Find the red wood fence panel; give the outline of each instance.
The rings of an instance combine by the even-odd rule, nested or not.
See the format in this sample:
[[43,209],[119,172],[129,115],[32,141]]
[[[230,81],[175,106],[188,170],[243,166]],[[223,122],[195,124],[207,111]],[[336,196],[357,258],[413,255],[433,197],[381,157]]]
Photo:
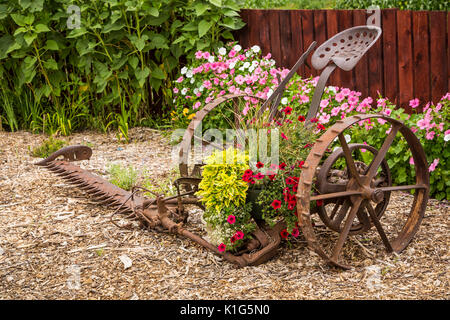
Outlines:
[[[383,32],[380,38],[350,73],[337,69],[330,78],[329,84],[341,87],[346,87],[362,92],[362,97],[371,96],[376,99],[379,93],[410,111],[409,101],[414,98],[419,98],[423,107],[426,102],[432,100],[435,104],[450,88],[450,13],[435,11],[403,11],[395,9],[382,9],[381,14],[381,25]],[[241,10],[241,16],[247,26],[234,34],[244,48],[259,44],[264,54],[271,52],[279,67],[290,68],[313,41],[317,41],[319,45],[335,34],[347,28],[366,24],[367,19],[372,13],[368,14],[365,10]],[[320,75],[321,70],[312,69],[308,58],[309,66],[304,66],[297,71],[304,77]]]

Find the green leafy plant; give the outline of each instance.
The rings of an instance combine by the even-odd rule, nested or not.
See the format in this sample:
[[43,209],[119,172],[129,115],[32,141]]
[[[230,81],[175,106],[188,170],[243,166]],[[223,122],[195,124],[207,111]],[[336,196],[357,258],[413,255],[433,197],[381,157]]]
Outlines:
[[[141,0],[96,0],[87,2],[67,0],[42,0],[30,1],[0,1],[0,91],[8,96],[14,111],[23,107],[10,97],[25,97],[33,108],[24,108],[19,112],[21,119],[11,123],[12,129],[21,128],[66,134],[81,128],[94,128],[105,131],[109,128],[117,128],[120,136],[128,141],[128,127],[152,122],[147,119],[173,106],[172,83],[180,66],[191,60],[196,50],[211,50],[222,45],[224,41],[232,39],[232,32],[244,26],[238,14],[239,9],[233,0],[190,0],[186,1],[168,0],[147,1]],[[69,29],[67,23],[72,17],[67,11],[68,5],[77,5],[80,9],[79,28]],[[1,110],[3,118],[12,120],[10,111]]]
[[202,197],[201,200],[206,209],[203,215],[210,240],[214,243],[218,245],[219,251],[234,250],[240,247],[246,239],[252,238],[250,234],[255,228],[255,224],[250,214],[251,204],[246,204],[246,195],[248,186],[241,178],[244,173],[248,168],[248,156],[240,150],[233,148],[228,148],[227,150],[221,151],[214,151],[206,160],[205,166],[203,166],[202,177],[197,194]]
[[125,166],[121,164],[112,164],[108,167],[108,171],[110,176],[109,181],[113,184],[125,190],[130,191],[136,184],[139,174],[137,170],[133,168],[130,164],[129,166]]
[[41,145],[29,150],[31,156],[36,157],[42,158],[46,158],[53,153],[58,150],[67,145],[67,142],[63,140],[54,138],[55,137],[51,136],[49,138],[44,140]]

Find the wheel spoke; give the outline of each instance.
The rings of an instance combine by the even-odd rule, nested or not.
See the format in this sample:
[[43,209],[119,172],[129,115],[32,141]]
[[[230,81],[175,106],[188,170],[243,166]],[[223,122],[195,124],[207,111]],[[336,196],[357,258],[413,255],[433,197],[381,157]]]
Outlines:
[[407,185],[395,186],[381,187],[377,188],[384,192],[397,191],[407,190],[416,189],[425,189],[429,188],[425,185],[417,184],[419,185]]
[[314,201],[321,200],[336,198],[352,196],[356,195],[360,195],[363,193],[359,191],[342,191],[344,192],[339,192],[323,194],[311,196],[310,201]]
[[351,177],[355,178],[355,179],[358,184],[358,185],[362,186],[362,184],[360,180],[360,177],[357,171],[355,163],[352,157],[351,152],[343,134],[342,133],[338,136],[342,147],[343,153],[344,151],[344,156],[346,160],[347,167],[351,176]]
[[360,197],[354,202],[345,222],[344,226],[339,236],[338,241],[335,246],[333,250],[332,259],[337,262],[340,253],[347,238],[354,219],[360,207],[361,201],[362,203],[362,198]]
[[[370,226],[370,221],[369,217],[364,210],[363,211],[364,206],[360,209],[362,210],[358,210],[357,215],[359,221],[363,226],[364,227],[368,229]],[[366,202],[368,202],[367,199]]]
[[367,202],[366,200],[366,207],[368,211],[372,221],[381,237],[384,244],[388,252],[392,252],[394,250],[393,249],[389,240],[386,234],[383,229],[374,209],[368,200]]
[[338,212],[336,217],[331,221],[331,225],[332,223],[336,229],[336,230],[340,230],[340,227],[341,223],[345,217],[350,207],[350,201],[349,199],[345,199],[344,202],[340,208]]
[[343,200],[344,199],[340,198],[336,201],[334,208],[333,206],[333,209],[329,217],[331,221],[332,220],[333,220],[338,210],[342,205],[343,204]]
[[397,124],[393,124],[391,128],[391,131],[386,139],[383,144],[381,148],[370,164],[366,176],[370,179],[371,179],[376,175],[378,168],[382,162],[386,155],[391,145],[395,138],[397,133],[402,125]]

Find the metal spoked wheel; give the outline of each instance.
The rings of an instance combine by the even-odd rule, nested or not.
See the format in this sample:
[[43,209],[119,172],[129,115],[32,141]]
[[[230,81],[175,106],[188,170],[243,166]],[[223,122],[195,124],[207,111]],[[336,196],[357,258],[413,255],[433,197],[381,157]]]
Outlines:
[[[367,215],[363,218],[360,218],[356,225],[364,220],[369,220],[374,226],[388,252],[401,252],[410,242],[418,230],[426,208],[429,191],[429,180],[428,167],[424,151],[419,141],[412,131],[397,120],[379,115],[364,114],[352,116],[339,121],[328,129],[316,142],[306,160],[301,174],[299,188],[297,194],[297,205],[299,224],[310,247],[322,258],[332,265],[350,269],[344,249],[355,220],[363,212]],[[344,136],[344,131],[359,122],[359,121],[380,118],[391,124],[391,128],[383,144],[363,173],[358,172],[356,163]],[[415,184],[394,186],[380,186],[373,183],[379,173],[379,168],[385,159],[394,140],[398,134],[407,142],[414,161],[415,179]],[[320,194],[312,195],[312,188],[316,177],[315,173],[323,158],[329,145],[338,137],[342,149],[349,177],[344,190],[333,190]],[[328,234],[324,237],[315,231],[310,210],[311,201],[336,201],[343,198],[348,200],[348,208],[342,218],[343,225],[336,229],[337,234]],[[409,211],[401,214],[390,214],[386,209],[382,216],[377,212],[372,203],[380,204],[386,199],[387,195],[394,191],[410,191],[414,190],[413,200]]]

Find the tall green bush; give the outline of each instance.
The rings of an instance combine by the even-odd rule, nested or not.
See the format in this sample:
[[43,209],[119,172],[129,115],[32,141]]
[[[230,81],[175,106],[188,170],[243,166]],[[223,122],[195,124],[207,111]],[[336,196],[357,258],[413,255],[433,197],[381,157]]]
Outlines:
[[[0,0],[0,89],[8,98],[20,120],[21,128],[54,131],[68,134],[73,130],[87,127],[105,130],[111,125],[119,128],[122,135],[126,138],[128,126],[148,124],[151,116],[150,112],[172,105],[172,83],[180,67],[192,58],[197,50],[213,49],[232,39],[231,31],[243,27],[234,0],[188,0],[184,1],[170,0],[105,0],[81,1],[59,0]],[[70,29],[70,23],[77,22],[77,14],[68,10],[69,5],[77,5],[80,10],[78,28]],[[13,118],[2,109],[3,117],[13,130],[9,120]]]

